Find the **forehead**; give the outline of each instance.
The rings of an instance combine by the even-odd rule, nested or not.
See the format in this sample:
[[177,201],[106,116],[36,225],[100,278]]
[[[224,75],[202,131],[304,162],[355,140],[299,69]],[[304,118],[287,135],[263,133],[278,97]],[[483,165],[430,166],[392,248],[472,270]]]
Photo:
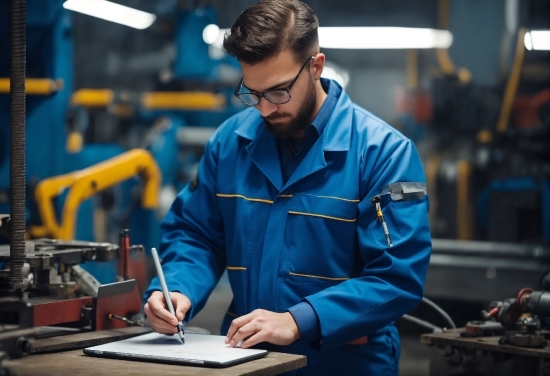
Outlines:
[[252,65],[241,63],[242,72],[245,86],[260,92],[272,87],[281,83],[285,83],[292,80],[296,75],[301,66],[293,52],[286,50],[260,62]]

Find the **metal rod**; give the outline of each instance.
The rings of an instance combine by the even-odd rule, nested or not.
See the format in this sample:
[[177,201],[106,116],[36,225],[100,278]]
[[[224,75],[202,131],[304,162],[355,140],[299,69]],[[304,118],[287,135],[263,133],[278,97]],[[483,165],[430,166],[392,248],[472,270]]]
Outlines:
[[23,286],[22,269],[25,258],[25,228],[26,224],[25,211],[25,130],[26,98],[25,86],[26,68],[26,0],[11,0],[10,5],[11,24],[10,41],[10,147],[10,215],[11,219],[10,234],[10,275],[9,279],[10,287],[17,292],[22,292]]

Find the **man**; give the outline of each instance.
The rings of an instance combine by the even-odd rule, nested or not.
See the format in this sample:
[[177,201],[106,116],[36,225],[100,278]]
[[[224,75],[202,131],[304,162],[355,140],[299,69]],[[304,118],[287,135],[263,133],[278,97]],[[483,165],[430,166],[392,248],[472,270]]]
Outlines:
[[[386,193],[392,183],[402,188],[422,187],[425,179],[420,159],[412,142],[373,115],[352,103],[345,92],[336,82],[320,78],[325,60],[318,43],[318,20],[310,7],[296,0],[265,0],[252,5],[238,17],[224,41],[226,51],[236,57],[242,65],[243,78],[235,93],[244,103],[254,107],[237,114],[222,124],[207,144],[196,179],[179,194],[162,224],[161,258],[178,320],[190,319],[200,311],[223,272],[227,269],[234,297],[223,322],[222,333],[227,333],[226,344],[245,348],[259,344],[272,350],[306,355],[308,366],[297,373],[315,375],[328,374],[397,375],[400,344],[394,321],[415,307],[422,297],[431,246],[425,192],[421,190],[403,199]],[[177,319],[166,310],[158,280],[154,280],[145,295],[148,299],[144,309],[152,328],[161,333],[176,333]]]

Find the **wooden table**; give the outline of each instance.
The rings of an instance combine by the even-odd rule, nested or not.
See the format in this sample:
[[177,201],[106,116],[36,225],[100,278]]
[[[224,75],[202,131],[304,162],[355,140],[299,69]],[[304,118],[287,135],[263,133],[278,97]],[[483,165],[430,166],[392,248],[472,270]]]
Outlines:
[[130,328],[96,332],[90,332],[36,340],[34,348],[35,353],[21,359],[5,361],[2,365],[19,376],[28,375],[68,375],[72,376],[87,375],[105,375],[109,376],[128,375],[159,375],[166,376],[175,375],[179,376],[196,375],[275,375],[301,368],[306,366],[306,356],[271,352],[266,357],[225,368],[207,368],[124,360],[93,357],[84,354],[81,348],[122,339],[145,333],[148,329],[137,327]]

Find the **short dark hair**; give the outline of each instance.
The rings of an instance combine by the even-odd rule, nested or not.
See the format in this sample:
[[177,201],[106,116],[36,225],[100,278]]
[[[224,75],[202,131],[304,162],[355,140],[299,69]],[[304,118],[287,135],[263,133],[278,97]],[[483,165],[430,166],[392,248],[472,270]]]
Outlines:
[[225,51],[233,56],[239,61],[248,64],[255,64],[289,48],[295,53],[296,58],[300,61],[315,54],[318,49],[318,29],[319,25],[317,17],[309,6],[299,0],[261,0],[243,11],[230,28],[230,32],[225,35],[223,44]]

